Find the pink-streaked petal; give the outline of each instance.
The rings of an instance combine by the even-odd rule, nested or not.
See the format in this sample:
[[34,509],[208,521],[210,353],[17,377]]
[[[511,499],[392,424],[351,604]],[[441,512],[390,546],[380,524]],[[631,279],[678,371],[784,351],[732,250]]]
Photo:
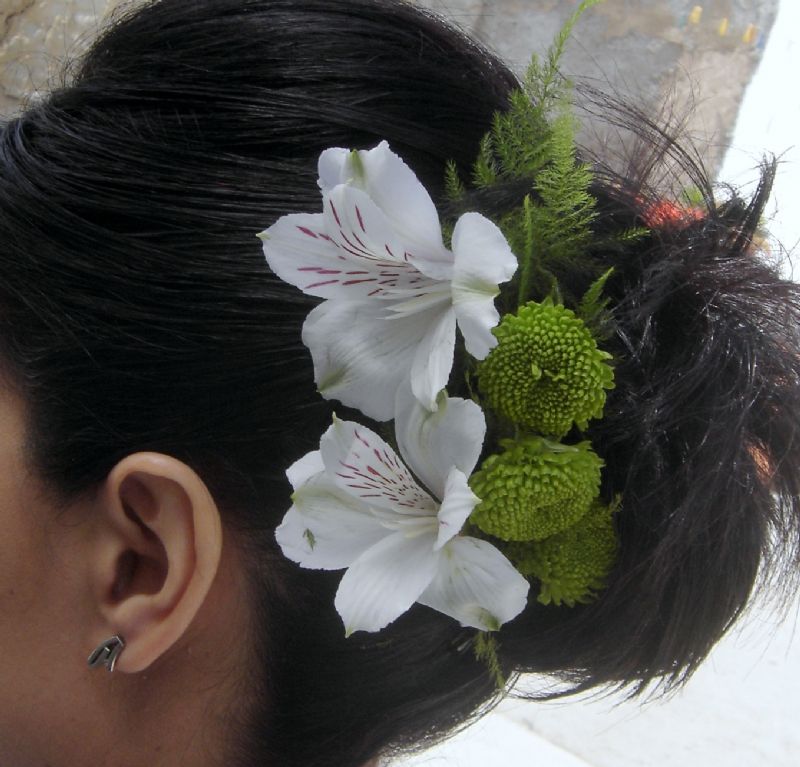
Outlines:
[[294,285],[307,294],[325,298],[335,295],[341,282],[349,278],[346,273],[363,269],[361,264],[350,259],[347,253],[339,248],[327,234],[325,228],[324,214],[292,214],[280,217],[272,226],[256,235],[262,240],[263,252],[270,268],[280,279]]
[[307,568],[318,569],[341,569],[349,566],[365,551],[391,532],[381,524],[380,519],[371,513],[369,508],[340,490],[330,479],[324,476],[317,476],[293,494],[293,505],[276,531],[276,538],[286,557]]
[[[281,279],[294,285],[307,294],[325,298],[352,300],[385,295],[392,289],[399,288],[413,297],[421,287],[430,285],[432,281],[419,272],[414,265],[404,260],[395,259],[388,253],[369,255],[355,240],[355,235],[340,232],[332,216],[328,205],[324,214],[294,214],[281,217],[274,225],[259,234],[268,265]],[[335,231],[328,235],[331,225]]]
[[396,233],[387,217],[364,191],[342,183],[323,196],[323,203],[326,231],[345,253],[353,258],[384,261],[402,265],[407,269],[417,271],[408,264],[408,255],[401,237]]
[[469,537],[460,536],[453,539],[441,550],[435,577],[417,601],[458,620],[462,626],[468,626],[487,631],[495,630],[521,613],[526,604],[529,587],[527,580],[515,569],[502,553],[488,542]]
[[470,400],[447,397],[444,391],[438,395],[435,412],[425,408],[413,394],[409,383],[405,383],[398,388],[395,410],[395,428],[398,447],[405,463],[437,499],[441,500],[444,496],[446,481],[451,468],[455,467],[468,476],[472,473],[480,454],[486,430],[485,416],[479,406]]
[[286,471],[287,478],[295,491],[316,475],[324,471],[324,466],[320,451],[316,450],[308,453],[293,463]]
[[438,556],[433,550],[433,537],[425,535],[409,537],[398,531],[383,539],[359,557],[347,571],[342,579],[335,598],[335,606],[343,620],[347,636],[358,630],[373,632],[379,631],[409,609],[430,583],[436,572]]
[[517,261],[502,233],[494,223],[477,213],[467,213],[460,217],[455,227],[452,240],[455,257],[455,266],[451,289],[453,306],[468,353],[477,359],[484,359],[497,342],[491,331],[499,322],[499,314],[494,305],[494,298],[499,292],[498,285],[511,279],[517,268]]
[[336,399],[378,421],[388,421],[394,417],[395,396],[399,383],[409,377],[418,347],[430,329],[439,319],[438,307],[407,316],[387,318],[391,313],[389,301],[347,302],[328,301],[314,308],[305,320],[302,337],[312,356],[317,386],[321,394],[328,399]]
[[404,161],[390,149],[387,141],[383,141],[371,150],[360,150],[354,153],[340,149],[325,150],[319,161],[320,186],[324,192],[332,190],[337,184],[347,184],[364,191],[385,214],[395,232],[411,246],[409,250],[415,255],[429,262],[440,261],[445,265],[452,264],[452,256],[443,246],[439,217],[434,204],[427,191]]
[[429,311],[438,312],[438,316],[431,316],[432,324],[418,344],[411,367],[411,387],[414,395],[426,409],[433,410],[437,407],[437,397],[440,391],[446,387],[452,368],[454,356],[456,321],[455,313],[450,307],[443,305]]
[[396,514],[408,513],[432,516],[436,515],[436,505],[432,498],[421,489],[393,449],[380,437],[368,428],[351,421],[335,420],[320,440],[320,450],[327,474],[341,489],[357,498],[363,503],[390,511]]
[[[422,249],[414,240],[413,233],[399,232],[394,228],[393,223],[365,192],[349,185],[339,185],[323,198],[327,232],[342,252],[355,259],[380,260],[384,271],[389,277],[393,268],[399,271],[399,278],[391,287],[402,290],[423,289],[434,282],[449,281],[453,278],[453,259],[451,253],[442,248],[441,252]],[[380,285],[386,285],[388,281],[384,278]]]
[[360,277],[356,272],[340,284],[347,289],[337,294],[337,298],[353,300],[363,296],[391,297],[396,293],[404,299],[428,292],[438,287],[438,283],[419,271],[412,261],[405,240],[394,231],[390,222],[384,214],[362,190],[342,184],[325,195],[323,200],[326,231],[335,245],[356,267],[364,270]]
[[438,535],[435,549],[440,549],[458,534],[480,500],[472,491],[468,484],[467,476],[454,466],[450,471],[447,478],[442,502],[438,514]]

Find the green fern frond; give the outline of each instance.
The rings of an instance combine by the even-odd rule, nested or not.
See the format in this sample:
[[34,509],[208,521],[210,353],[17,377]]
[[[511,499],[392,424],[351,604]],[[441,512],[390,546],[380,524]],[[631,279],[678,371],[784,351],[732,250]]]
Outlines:
[[538,299],[553,288],[552,280],[540,284],[535,278],[536,273],[553,275],[569,271],[592,268],[585,255],[593,241],[592,224],[595,217],[595,201],[589,190],[592,179],[591,171],[587,165],[578,162],[575,142],[576,124],[566,96],[557,117],[550,122],[550,134],[545,145],[547,157],[546,163],[534,177],[533,186],[535,204],[530,206],[522,220],[526,227],[525,236],[526,248],[522,251],[518,295],[519,306],[531,299]]
[[601,298],[602,292],[608,279],[615,270],[612,266],[592,284],[582,298],[577,314],[585,323],[590,318],[596,315],[607,303],[608,299]]
[[[478,188],[482,188],[491,186],[497,182],[497,170],[494,154],[492,133],[487,133],[481,141],[479,154],[475,162],[473,169],[473,183]],[[497,117],[495,117],[495,125],[497,121]]]
[[544,113],[543,105],[532,101],[524,88],[511,93],[508,112],[496,114],[492,131],[492,144],[495,151],[496,163],[503,176],[512,178],[529,177],[535,175],[547,162],[547,145],[550,135],[550,128]]
[[578,7],[564,24],[549,48],[545,64],[540,63],[538,57],[534,55],[524,81],[524,86],[530,98],[536,103],[551,105],[553,99],[557,100],[561,85],[561,76],[559,72],[559,65],[563,56],[565,45],[571,36],[578,21],[587,10],[604,0],[583,0]]
[[609,308],[610,298],[601,296],[608,280],[615,270],[612,266],[592,284],[582,298],[576,313],[584,322],[590,330],[595,338],[601,340],[609,337],[611,333],[611,322],[612,316]]
[[442,239],[443,243],[446,248],[451,249],[452,247],[452,239],[454,228],[454,224],[450,221],[441,221],[442,235]]
[[577,126],[571,111],[573,86],[558,70],[567,40],[581,14],[601,0],[584,0],[562,28],[544,59],[533,56],[521,88],[510,95],[508,111],[495,114],[492,129],[481,144],[481,151],[474,167],[474,181],[478,187],[490,186],[504,179],[531,179],[531,192],[521,209],[503,219],[501,226],[520,262],[519,274],[515,283],[518,305],[522,305],[531,299],[540,299],[557,289],[556,274],[593,267],[584,257],[592,242],[592,223],[595,216],[595,202],[589,190],[592,179],[590,168],[577,160],[576,140]]
[[634,244],[650,234],[650,230],[645,227],[632,227],[622,231],[614,237],[615,242],[626,244]]
[[445,191],[448,198],[452,201],[459,201],[464,195],[466,190],[460,176],[456,165],[453,160],[449,160],[446,165],[445,178]]
[[550,162],[536,177],[535,187],[539,194],[542,208],[546,211],[545,220],[548,258],[555,262],[573,259],[584,252],[592,240],[591,224],[595,216],[595,200],[588,190],[593,177],[587,165],[577,162],[575,141],[576,123],[566,103],[562,112],[553,122],[550,146]]
[[[572,85],[558,70],[566,43],[581,15],[602,0],[583,0],[564,25],[543,59],[533,56],[521,87],[510,94],[508,109],[495,114],[491,129],[482,140],[479,153],[473,167],[472,182],[476,188],[490,187],[502,182],[520,179],[530,183],[530,192],[522,207],[505,216],[498,222],[520,263],[518,275],[503,293],[506,298],[516,295],[518,306],[558,292],[558,275],[579,270],[592,272],[595,267],[585,256],[593,242],[592,223],[595,216],[595,202],[589,191],[592,176],[588,166],[578,162],[576,146],[577,124],[572,112]],[[448,167],[446,183],[449,197],[457,199],[463,194],[463,186],[452,168]]]
[[515,178],[535,176],[539,170],[547,165],[552,153],[548,145],[553,133],[550,117],[555,112],[563,113],[563,106],[570,101],[571,85],[559,72],[559,66],[566,43],[577,21],[585,11],[603,0],[583,0],[564,25],[549,49],[544,63],[534,53],[520,88],[510,93],[508,110],[495,114],[491,132],[484,138],[474,171],[477,186],[484,186],[494,183],[497,175]]

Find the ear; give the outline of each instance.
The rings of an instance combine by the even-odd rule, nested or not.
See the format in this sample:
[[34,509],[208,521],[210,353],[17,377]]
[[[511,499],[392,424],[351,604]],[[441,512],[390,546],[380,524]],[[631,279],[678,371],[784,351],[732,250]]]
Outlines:
[[222,551],[222,525],[217,505],[201,478],[189,466],[174,458],[160,453],[140,452],[124,457],[108,475],[97,498],[98,531],[92,576],[96,602],[101,611],[103,628],[94,627],[90,642],[97,644],[115,633],[122,636],[126,645],[116,664],[116,670],[133,674],[146,669],[180,639],[199,611],[216,576]]

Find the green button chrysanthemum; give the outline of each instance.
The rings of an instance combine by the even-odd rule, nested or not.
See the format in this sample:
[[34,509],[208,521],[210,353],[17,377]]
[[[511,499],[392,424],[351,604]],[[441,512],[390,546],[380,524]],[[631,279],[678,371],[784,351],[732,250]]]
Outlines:
[[507,541],[541,540],[567,529],[584,515],[598,494],[602,461],[592,450],[587,441],[575,446],[560,445],[539,437],[528,437],[523,439],[502,441],[504,452],[489,456],[470,480],[471,489],[481,500],[469,520],[488,534]]
[[591,506],[587,514],[573,526],[562,532],[539,542],[519,543],[511,545],[506,552],[520,572],[527,576],[533,576],[542,582],[538,601],[544,604],[565,604],[569,606],[590,601],[596,596],[596,591],[603,588],[608,574],[615,561],[618,546],[612,518],[617,505],[607,506],[597,500]]
[[568,309],[547,299],[544,303],[530,302],[519,309],[517,315],[507,314],[493,332],[499,343],[480,365],[478,371],[479,387],[492,408],[517,424],[541,433],[558,437],[565,435],[575,422],[581,429],[585,429],[589,419],[601,417],[606,397],[605,390],[613,388],[613,371],[607,362],[612,356],[599,349],[584,322]]

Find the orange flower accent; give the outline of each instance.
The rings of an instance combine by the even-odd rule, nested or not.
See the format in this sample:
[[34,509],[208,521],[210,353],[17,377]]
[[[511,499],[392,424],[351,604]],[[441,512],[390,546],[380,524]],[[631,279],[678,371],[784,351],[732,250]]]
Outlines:
[[696,221],[702,220],[706,215],[703,209],[696,207],[685,207],[669,200],[660,200],[646,206],[641,214],[647,226],[651,228],[676,228],[681,229]]

